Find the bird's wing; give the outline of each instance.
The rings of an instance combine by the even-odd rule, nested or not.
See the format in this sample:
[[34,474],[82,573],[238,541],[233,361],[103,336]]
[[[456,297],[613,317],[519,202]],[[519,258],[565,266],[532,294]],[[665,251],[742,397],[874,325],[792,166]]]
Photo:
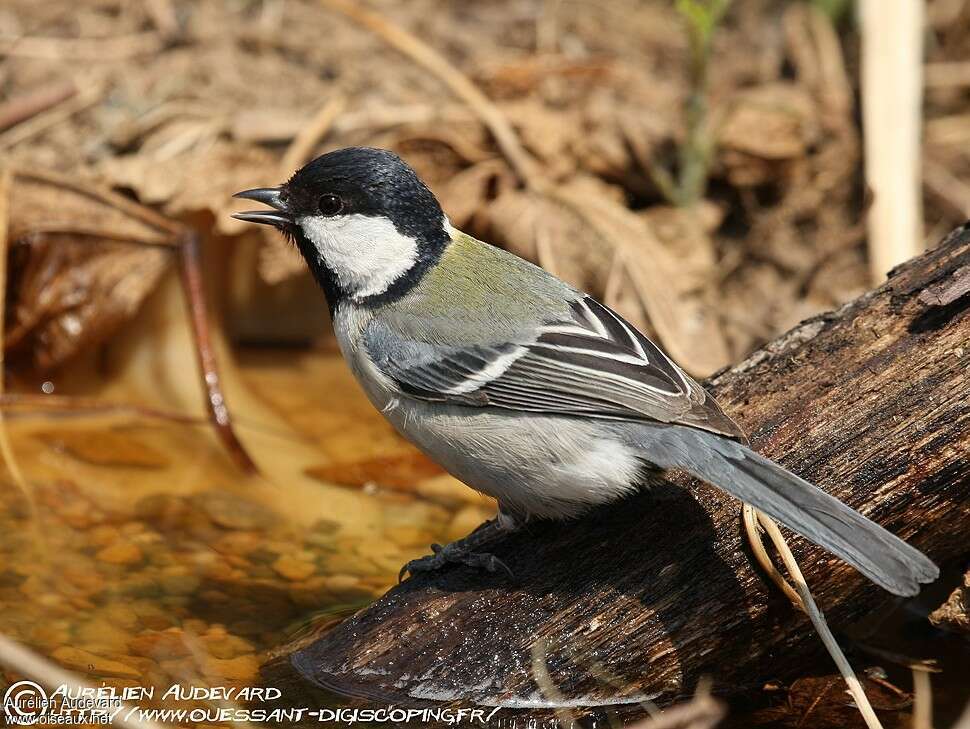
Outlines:
[[739,439],[744,435],[704,389],[674,364],[659,348],[616,313],[588,296],[574,300],[568,320],[547,322],[517,341],[452,345],[414,340],[373,319],[364,334],[364,344],[377,367],[407,394],[415,398],[467,405],[541,413],[630,420],[647,420],[688,425]]

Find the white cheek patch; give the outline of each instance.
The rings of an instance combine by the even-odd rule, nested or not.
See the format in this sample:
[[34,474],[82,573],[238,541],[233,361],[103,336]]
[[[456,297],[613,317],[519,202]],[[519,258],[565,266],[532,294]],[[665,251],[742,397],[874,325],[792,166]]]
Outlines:
[[411,269],[417,259],[418,245],[415,239],[401,234],[387,218],[353,214],[341,216],[305,216],[297,221],[308,239],[314,244],[324,265],[332,271],[342,289],[357,299],[384,293],[394,281]]

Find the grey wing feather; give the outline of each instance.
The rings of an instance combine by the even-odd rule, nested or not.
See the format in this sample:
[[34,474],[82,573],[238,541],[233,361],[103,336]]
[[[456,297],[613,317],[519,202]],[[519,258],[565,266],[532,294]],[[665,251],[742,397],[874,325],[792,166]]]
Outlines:
[[518,341],[456,346],[410,340],[379,321],[372,321],[364,337],[365,346],[378,367],[409,395],[424,399],[535,412],[629,420],[648,420],[689,425],[734,438],[744,438],[738,426],[724,414],[714,400],[648,339],[611,310],[587,296],[573,301],[571,320],[546,322]]

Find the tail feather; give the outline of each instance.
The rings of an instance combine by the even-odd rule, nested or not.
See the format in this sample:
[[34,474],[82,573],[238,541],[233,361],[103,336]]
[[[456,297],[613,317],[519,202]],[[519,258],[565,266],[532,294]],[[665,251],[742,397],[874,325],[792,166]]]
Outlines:
[[872,581],[894,594],[908,596],[917,594],[921,583],[931,582],[939,576],[939,569],[927,556],[835,498],[769,460],[740,444],[710,433],[686,427],[675,426],[651,430],[650,437],[639,442],[651,462],[665,468],[680,468],[746,502],[852,565]]

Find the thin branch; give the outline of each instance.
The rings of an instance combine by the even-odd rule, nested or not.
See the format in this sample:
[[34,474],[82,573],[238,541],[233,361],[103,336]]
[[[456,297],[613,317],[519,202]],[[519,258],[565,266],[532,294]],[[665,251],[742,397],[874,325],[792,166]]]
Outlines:
[[110,189],[92,184],[88,181],[47,171],[16,168],[13,172],[18,177],[36,180],[43,183],[63,188],[83,197],[89,198],[114,208],[150,226],[162,230],[175,238],[184,232],[181,226],[158,213]]
[[258,473],[258,468],[235,433],[229,411],[222,391],[215,354],[211,342],[201,266],[198,234],[193,231],[186,231],[179,249],[180,271],[190,317],[190,321],[196,345],[197,360],[204,379],[206,409],[218,436],[238,466],[246,473]]
[[41,414],[45,417],[56,415],[85,417],[96,414],[109,414],[166,420],[180,424],[201,425],[209,422],[204,418],[187,414],[138,405],[93,399],[80,397],[25,393],[4,393],[0,394],[0,411],[10,417],[20,417],[18,410],[24,409]]

